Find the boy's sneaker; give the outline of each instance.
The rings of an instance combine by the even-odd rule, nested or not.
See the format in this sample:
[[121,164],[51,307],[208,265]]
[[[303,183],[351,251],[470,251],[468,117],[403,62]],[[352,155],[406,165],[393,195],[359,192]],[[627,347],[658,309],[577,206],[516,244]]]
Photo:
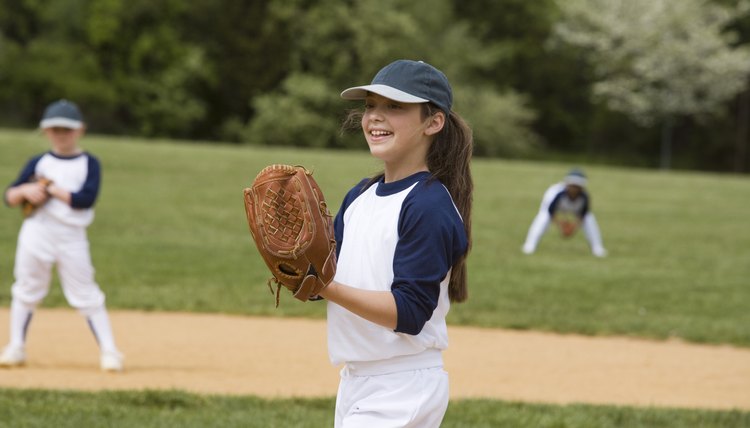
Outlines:
[[24,349],[21,347],[15,347],[7,346],[3,351],[0,357],[0,367],[14,367],[23,366],[26,361],[26,357]]
[[100,366],[102,371],[111,372],[121,372],[123,369],[123,362],[124,356],[120,353],[116,351],[109,351],[101,353],[100,362]]

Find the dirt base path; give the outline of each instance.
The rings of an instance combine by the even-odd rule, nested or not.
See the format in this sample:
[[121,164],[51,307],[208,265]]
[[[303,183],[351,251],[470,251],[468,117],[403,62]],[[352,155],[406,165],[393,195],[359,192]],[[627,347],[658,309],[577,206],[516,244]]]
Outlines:
[[[112,311],[111,317],[118,344],[127,357],[125,372],[116,375],[98,371],[98,348],[83,318],[71,309],[42,309],[35,314],[29,336],[27,364],[25,368],[0,370],[0,387],[92,390],[115,389],[177,389],[202,393],[259,395],[264,396],[334,396],[337,388],[339,369],[331,366],[327,360],[325,322],[305,319],[275,319],[237,316],[125,311]],[[482,397],[548,403],[584,403],[750,410],[750,349],[693,345],[673,341],[661,342],[616,338],[592,338],[580,336],[459,327],[451,326],[449,332],[452,346],[444,353],[446,368],[451,377],[451,395],[456,398]],[[8,312],[0,309],[0,345],[7,342]]]

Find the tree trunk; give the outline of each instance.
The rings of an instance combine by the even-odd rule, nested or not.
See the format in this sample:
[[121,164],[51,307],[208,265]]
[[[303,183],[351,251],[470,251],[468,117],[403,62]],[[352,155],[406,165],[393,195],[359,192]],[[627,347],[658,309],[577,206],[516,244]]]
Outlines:
[[666,117],[662,125],[661,142],[661,148],[660,169],[664,170],[668,170],[671,168],[672,146],[673,122],[672,117]]
[[737,116],[737,131],[735,145],[735,152],[733,170],[738,173],[746,172],[746,164],[748,144],[748,123],[750,111],[750,91],[746,90],[738,95]]

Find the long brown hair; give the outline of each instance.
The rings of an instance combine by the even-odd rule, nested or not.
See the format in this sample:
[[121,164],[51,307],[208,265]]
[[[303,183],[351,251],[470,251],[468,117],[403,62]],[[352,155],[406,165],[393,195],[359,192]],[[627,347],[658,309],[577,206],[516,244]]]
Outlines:
[[[435,137],[427,153],[427,165],[429,170],[448,190],[463,220],[464,226],[468,240],[467,252],[453,265],[449,285],[449,297],[452,302],[464,302],[468,297],[466,258],[472,246],[471,229],[471,215],[473,199],[473,181],[470,166],[473,150],[473,132],[466,122],[456,113],[451,111],[446,119],[444,127]],[[424,118],[430,117],[440,111],[433,103],[424,103],[421,111]]]
[[[468,241],[468,247],[466,253],[452,266],[449,284],[449,297],[452,302],[464,302],[468,297],[468,288],[466,260],[472,245],[471,230],[471,216],[473,197],[473,181],[470,168],[470,163],[473,151],[473,134],[471,129],[465,121],[456,113],[451,111],[446,118],[445,123],[441,131],[435,135],[427,154],[427,166],[433,177],[439,180],[448,190],[462,218]],[[360,129],[361,120],[363,113],[361,109],[350,110],[342,126],[344,130]],[[432,103],[423,103],[421,114],[423,121],[442,111]],[[385,175],[381,172],[372,177],[369,182],[364,188],[381,179]]]

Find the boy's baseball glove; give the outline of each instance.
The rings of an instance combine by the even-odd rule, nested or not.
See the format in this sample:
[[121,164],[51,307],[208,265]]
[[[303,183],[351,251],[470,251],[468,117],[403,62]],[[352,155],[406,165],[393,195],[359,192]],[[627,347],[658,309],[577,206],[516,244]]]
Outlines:
[[274,164],[261,170],[250,188],[244,189],[245,208],[250,231],[260,253],[273,275],[267,282],[272,294],[271,281],[276,283],[276,307],[279,303],[279,293],[281,285],[290,290],[297,299],[304,301],[314,298],[332,281],[336,270],[336,246],[332,219],[322,193],[311,172],[300,166]]
[[[46,201],[39,205],[36,205],[29,201],[24,199],[21,204],[21,208],[24,218],[27,218],[34,214],[34,213],[42,204],[46,202]],[[52,184],[52,180],[42,177],[38,178],[35,178],[31,181],[40,183],[46,188]]]
[[556,213],[554,221],[558,225],[562,238],[569,238],[575,234],[579,226],[580,221],[578,217],[571,213]]

